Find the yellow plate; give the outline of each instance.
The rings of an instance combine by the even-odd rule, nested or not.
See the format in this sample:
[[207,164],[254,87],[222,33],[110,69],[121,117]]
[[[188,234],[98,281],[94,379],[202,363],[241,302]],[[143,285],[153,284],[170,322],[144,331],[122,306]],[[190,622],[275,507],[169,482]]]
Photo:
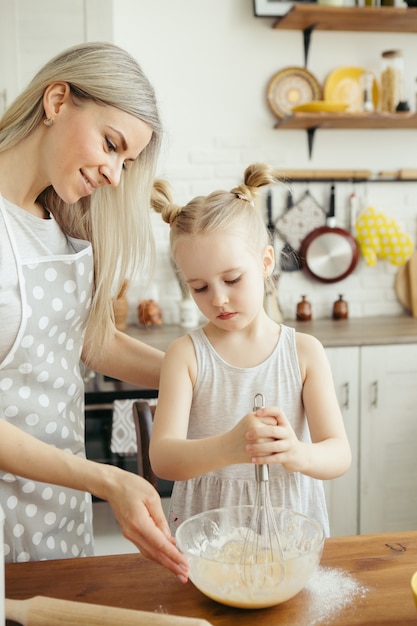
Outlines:
[[322,98],[322,89],[320,84],[313,74],[304,68],[300,67],[287,67],[275,74],[269,82],[267,89],[267,97],[268,103],[273,113],[279,118],[291,116],[293,107],[308,102]]
[[324,100],[320,101],[314,101],[293,107],[292,111],[295,112],[343,112],[347,110],[349,106],[349,103],[345,102],[328,101]]
[[[330,73],[326,79],[324,86],[324,100],[329,101],[345,102],[349,103],[348,112],[362,112],[363,96],[364,89],[362,83],[362,77],[367,72],[374,74],[364,68],[358,67],[340,67]],[[372,95],[375,111],[378,107],[379,97],[379,89],[376,77],[374,76],[372,91]]]

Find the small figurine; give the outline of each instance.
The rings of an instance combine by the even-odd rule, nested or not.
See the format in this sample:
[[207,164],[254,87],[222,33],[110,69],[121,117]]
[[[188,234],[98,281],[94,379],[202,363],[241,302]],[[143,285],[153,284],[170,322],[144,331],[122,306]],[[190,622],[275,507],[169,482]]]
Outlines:
[[157,302],[152,299],[140,301],[138,307],[138,317],[139,323],[145,326],[161,326],[163,322],[162,311]]

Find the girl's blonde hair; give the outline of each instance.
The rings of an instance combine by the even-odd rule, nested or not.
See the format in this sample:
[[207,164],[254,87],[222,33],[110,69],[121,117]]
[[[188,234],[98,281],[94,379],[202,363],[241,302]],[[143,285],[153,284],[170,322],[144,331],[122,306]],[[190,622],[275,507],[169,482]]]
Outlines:
[[170,186],[166,181],[160,180],[155,181],[152,197],[152,206],[156,212],[161,214],[163,220],[171,225],[170,236],[171,252],[175,263],[175,246],[180,237],[212,233],[216,231],[225,230],[238,234],[246,239],[249,246],[255,254],[260,254],[270,242],[269,232],[255,201],[261,187],[265,186],[277,181],[274,168],[263,163],[256,163],[247,167],[244,173],[243,183],[229,191],[216,191],[206,196],[198,196],[182,207],[174,203]]
[[124,50],[108,42],[89,42],[69,48],[49,61],[34,77],[24,91],[20,94],[6,111],[0,121],[0,152],[13,147],[30,134],[45,118],[43,96],[46,88],[53,82],[63,81],[69,84],[73,98],[78,101],[91,100],[101,105],[112,106],[133,115],[148,124],[153,131],[150,142],[137,159],[123,174],[119,187],[106,186],[98,189],[89,197],[80,199],[77,203],[69,205],[61,200],[52,187],[47,188],[37,200],[53,214],[58,223],[68,235],[90,241],[94,251],[95,278],[93,302],[90,317],[92,336],[88,353],[105,344],[109,336],[113,318],[112,293],[120,287],[123,280],[139,267],[144,268],[153,258],[154,246],[149,213],[151,189],[153,184],[162,131],[154,90],[135,59]]

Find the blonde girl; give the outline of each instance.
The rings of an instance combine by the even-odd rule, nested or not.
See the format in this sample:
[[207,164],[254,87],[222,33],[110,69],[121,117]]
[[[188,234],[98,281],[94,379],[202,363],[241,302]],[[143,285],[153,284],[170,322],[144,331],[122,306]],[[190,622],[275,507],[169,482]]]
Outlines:
[[[167,184],[160,180],[154,187],[153,206],[169,224],[172,256],[184,281],[207,323],[174,342],[167,351],[162,370],[159,396],[150,450],[153,468],[159,476],[175,481],[171,502],[170,521],[173,530],[183,520],[206,509],[254,503],[256,487],[253,463],[270,464],[270,486],[273,505],[286,507],[311,516],[320,522],[328,535],[329,527],[322,480],[336,477],[347,471],[351,461],[351,453],[333,384],[331,371],[322,345],[312,336],[295,332],[291,327],[276,323],[269,318],[263,306],[265,282],[271,276],[275,262],[267,231],[255,201],[260,188],[276,181],[273,169],[263,164],[253,164],[244,171],[244,182],[230,191],[216,191],[205,197],[197,197],[182,207],[174,204]],[[254,396],[261,392],[266,400],[266,408],[252,412]]]

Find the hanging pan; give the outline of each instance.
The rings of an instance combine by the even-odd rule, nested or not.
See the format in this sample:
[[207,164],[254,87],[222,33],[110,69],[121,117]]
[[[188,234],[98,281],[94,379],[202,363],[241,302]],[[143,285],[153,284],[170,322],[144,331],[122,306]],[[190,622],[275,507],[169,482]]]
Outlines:
[[359,258],[359,250],[357,242],[350,232],[335,225],[335,187],[332,183],[330,194],[330,204],[325,226],[318,227],[309,233],[302,242],[300,249],[300,256],[308,273],[319,281],[326,283],[333,283],[344,279],[355,269]]

